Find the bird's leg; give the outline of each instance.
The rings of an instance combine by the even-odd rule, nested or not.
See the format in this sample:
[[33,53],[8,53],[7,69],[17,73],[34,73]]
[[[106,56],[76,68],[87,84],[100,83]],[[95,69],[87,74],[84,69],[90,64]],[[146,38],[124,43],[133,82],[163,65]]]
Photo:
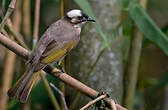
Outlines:
[[[98,101],[96,104],[96,108],[97,106],[98,110],[104,110],[104,109],[106,105],[105,101],[103,100]],[[107,95],[107,97],[110,97],[108,93],[106,92],[100,92],[97,96],[96,98],[101,96],[102,95]]]
[[63,59],[62,59],[57,62],[55,63],[57,64],[56,67],[62,71],[60,72],[66,73],[65,69],[61,64]]

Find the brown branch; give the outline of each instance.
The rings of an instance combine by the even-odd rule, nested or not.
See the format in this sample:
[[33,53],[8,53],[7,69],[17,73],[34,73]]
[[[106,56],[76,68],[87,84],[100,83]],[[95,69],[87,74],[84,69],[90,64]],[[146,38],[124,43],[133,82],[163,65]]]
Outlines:
[[104,94],[91,101],[83,107],[79,110],[84,110],[88,108],[97,102],[107,97],[107,94]]
[[124,110],[123,106],[122,109],[120,109],[118,108],[122,106],[115,104],[114,100],[110,99],[108,99],[109,101],[110,108],[114,108],[111,110]]
[[61,98],[63,102],[64,108],[64,110],[68,110],[68,109],[65,99],[63,92],[59,90],[56,86],[53,85],[55,84],[50,83],[49,85],[60,94]]
[[[93,99],[99,94],[99,92],[85,85],[77,80],[73,78],[67,74],[60,71],[60,70],[49,65],[47,66],[43,69],[43,70],[48,73],[55,77],[64,82],[68,85],[84,94],[85,95]],[[25,59],[27,59],[29,54],[30,54],[28,50],[25,49],[19,45],[8,38],[1,34],[0,35],[0,43],[18,55]],[[108,99],[110,98],[106,98],[104,99],[110,107],[111,100]],[[126,110],[126,109],[117,104],[116,103],[117,108],[122,108],[117,110]]]
[[16,0],[11,0],[10,4],[9,5],[8,9],[5,16],[2,21],[0,25],[0,33],[4,27],[5,23],[6,25],[7,20],[13,11],[15,7]]
[[29,54],[28,50],[27,50],[16,43],[14,42],[10,39],[6,37],[0,33],[0,43],[15,53],[25,59],[27,59]]

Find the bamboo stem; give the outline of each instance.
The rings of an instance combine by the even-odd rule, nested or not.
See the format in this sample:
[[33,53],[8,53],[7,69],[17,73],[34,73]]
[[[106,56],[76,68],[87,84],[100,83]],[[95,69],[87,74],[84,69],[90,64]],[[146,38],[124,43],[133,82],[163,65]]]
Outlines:
[[[130,50],[128,63],[126,72],[125,77],[126,77],[125,82],[126,80],[125,88],[126,86],[125,90],[125,92],[124,105],[130,110],[134,109],[133,108],[134,98],[136,87],[138,72],[139,63],[141,52],[142,45],[143,35],[136,27],[133,31],[133,34],[131,38],[131,45]],[[146,6],[146,0],[140,0],[140,4],[144,6],[145,8]]]

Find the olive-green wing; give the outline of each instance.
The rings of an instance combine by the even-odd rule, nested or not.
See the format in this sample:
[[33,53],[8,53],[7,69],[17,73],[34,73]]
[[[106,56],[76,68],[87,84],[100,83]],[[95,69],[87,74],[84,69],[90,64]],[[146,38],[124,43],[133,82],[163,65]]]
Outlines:
[[38,65],[36,66],[35,71],[37,71],[41,69],[48,64],[50,64],[50,63],[58,61],[69,53],[71,49],[75,46],[76,46],[77,42],[76,40],[71,40],[73,41],[67,41],[56,43],[58,42],[54,41],[51,42],[43,53],[41,57],[40,56],[40,61]]

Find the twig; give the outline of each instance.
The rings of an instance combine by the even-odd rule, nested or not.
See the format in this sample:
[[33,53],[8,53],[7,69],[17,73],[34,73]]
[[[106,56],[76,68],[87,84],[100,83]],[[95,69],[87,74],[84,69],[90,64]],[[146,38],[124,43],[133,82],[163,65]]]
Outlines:
[[64,106],[64,110],[68,110],[68,109],[65,99],[64,94],[61,92],[63,91],[61,91],[55,86],[53,85],[55,84],[49,83],[49,85],[57,91],[61,96]]
[[[93,99],[93,98],[98,97],[96,96],[100,93],[97,91],[96,91],[93,89],[87,86],[73,78],[67,74],[62,72],[60,72],[62,71],[49,65],[47,65],[43,70],[48,73],[62,81],[73,88],[79,91],[85,95]],[[16,43],[3,35],[0,32],[0,43],[18,55],[25,59],[27,59],[30,53],[30,52]],[[110,106],[110,101],[106,100],[110,98],[106,98],[104,99]],[[116,104],[117,108],[121,105]],[[118,109],[121,110],[126,110],[125,108],[123,109]]]
[[6,25],[7,20],[13,11],[15,7],[16,0],[11,0],[10,4],[9,5],[8,9],[5,16],[2,21],[0,25],[0,33],[4,27],[5,23]]
[[41,77],[45,87],[47,91],[52,103],[53,103],[55,110],[60,110],[60,107],[56,99],[55,98],[55,97],[49,85],[47,80],[41,71],[40,76]]
[[112,108],[112,110],[123,110],[125,108],[119,109],[120,105],[118,108],[117,104],[115,104],[114,100],[110,99],[108,99],[110,104],[110,108]]
[[107,94],[104,94],[91,101],[83,107],[79,110],[84,110],[88,108],[97,102],[107,97]]

